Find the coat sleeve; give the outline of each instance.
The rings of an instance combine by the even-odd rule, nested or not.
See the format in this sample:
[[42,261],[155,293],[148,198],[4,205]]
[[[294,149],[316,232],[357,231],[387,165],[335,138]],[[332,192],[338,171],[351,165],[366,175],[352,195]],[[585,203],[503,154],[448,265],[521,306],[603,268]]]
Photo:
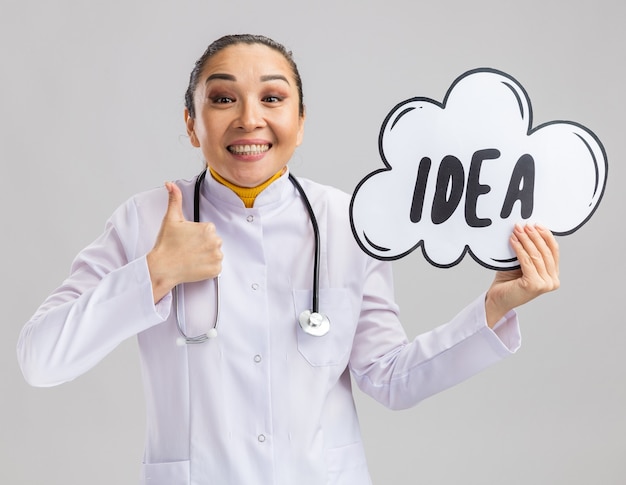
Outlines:
[[139,228],[136,205],[131,200],[117,210],[107,223],[103,234],[90,245],[79,253],[72,264],[69,277],[48,297],[21,331],[17,346],[18,361],[26,381],[33,386],[52,386],[74,379],[94,366],[124,340],[164,320],[168,316],[171,303],[171,295],[154,305],[150,278],[145,255],[135,257]]
[[386,406],[395,409],[404,409],[415,405],[420,401],[465,380],[516,351],[521,341],[516,313],[510,312],[492,329],[487,326],[484,305],[484,293],[449,322],[418,336],[411,343],[407,339],[406,334],[399,321],[397,308],[393,300],[391,264],[377,261],[369,264],[360,318],[350,359],[350,368],[356,382],[362,390]]

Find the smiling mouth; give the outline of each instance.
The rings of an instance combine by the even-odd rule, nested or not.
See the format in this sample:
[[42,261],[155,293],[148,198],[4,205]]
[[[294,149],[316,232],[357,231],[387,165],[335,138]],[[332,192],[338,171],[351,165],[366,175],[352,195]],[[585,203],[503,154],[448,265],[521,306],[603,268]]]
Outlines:
[[248,144],[244,145],[231,145],[226,148],[230,153],[238,155],[259,155],[266,152],[271,148],[271,144]]

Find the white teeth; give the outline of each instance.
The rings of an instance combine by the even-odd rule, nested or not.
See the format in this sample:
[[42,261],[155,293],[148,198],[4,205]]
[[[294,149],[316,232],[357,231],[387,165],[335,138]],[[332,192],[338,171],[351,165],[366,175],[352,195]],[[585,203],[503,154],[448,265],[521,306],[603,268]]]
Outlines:
[[270,147],[269,144],[253,144],[249,145],[232,145],[227,148],[231,153],[249,155],[254,155],[262,153],[268,151]]

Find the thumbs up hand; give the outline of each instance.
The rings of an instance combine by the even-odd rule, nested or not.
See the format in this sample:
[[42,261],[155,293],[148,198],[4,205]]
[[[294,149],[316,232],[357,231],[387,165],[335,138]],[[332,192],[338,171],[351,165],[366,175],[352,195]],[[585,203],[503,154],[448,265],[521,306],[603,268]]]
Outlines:
[[220,274],[223,256],[221,250],[221,240],[216,231],[215,226],[211,223],[197,223],[185,220],[182,209],[182,194],[177,185],[167,182],[165,186],[169,194],[168,206],[158,235],[154,246],[147,256],[147,262],[152,283],[153,293],[155,303],[165,296],[173,287],[180,283],[200,281],[213,278]]

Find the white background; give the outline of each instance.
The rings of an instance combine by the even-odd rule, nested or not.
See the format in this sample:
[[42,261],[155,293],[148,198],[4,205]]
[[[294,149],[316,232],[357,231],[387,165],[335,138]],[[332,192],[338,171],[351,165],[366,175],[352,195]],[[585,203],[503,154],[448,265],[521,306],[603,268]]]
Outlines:
[[[400,101],[418,95],[441,100],[453,79],[471,68],[492,67],[513,75],[526,89],[532,101],[535,125],[557,119],[577,121],[597,133],[609,156],[609,179],[605,196],[593,218],[575,234],[559,239],[562,251],[562,288],[520,309],[524,344],[517,355],[476,377],[407,411],[391,412],[355,391],[374,484],[624,484],[626,444],[626,333],[621,305],[624,298],[624,161],[626,154],[624,127],[626,68],[624,61],[626,6],[621,0],[419,1],[318,0],[304,4],[282,0],[209,2],[205,0],[152,1],[2,0],[0,4],[0,143],[3,264],[0,297],[6,313],[1,325],[0,484],[136,484],[143,447],[144,407],[135,340],[127,341],[92,371],[70,383],[48,389],[32,389],[23,381],[14,355],[18,332],[46,296],[62,281],[75,254],[98,235],[111,212],[132,194],[177,178],[191,177],[201,169],[202,159],[186,140],[183,119],[183,95],[193,63],[211,41],[225,33],[262,33],[291,47],[302,74],[308,116],[304,143],[291,162],[292,172],[351,191],[362,177],[383,165],[378,154],[378,133],[384,117]],[[469,259],[449,270],[434,269],[416,252],[395,264],[398,298],[410,337],[444,322],[488,286],[493,274]]]

